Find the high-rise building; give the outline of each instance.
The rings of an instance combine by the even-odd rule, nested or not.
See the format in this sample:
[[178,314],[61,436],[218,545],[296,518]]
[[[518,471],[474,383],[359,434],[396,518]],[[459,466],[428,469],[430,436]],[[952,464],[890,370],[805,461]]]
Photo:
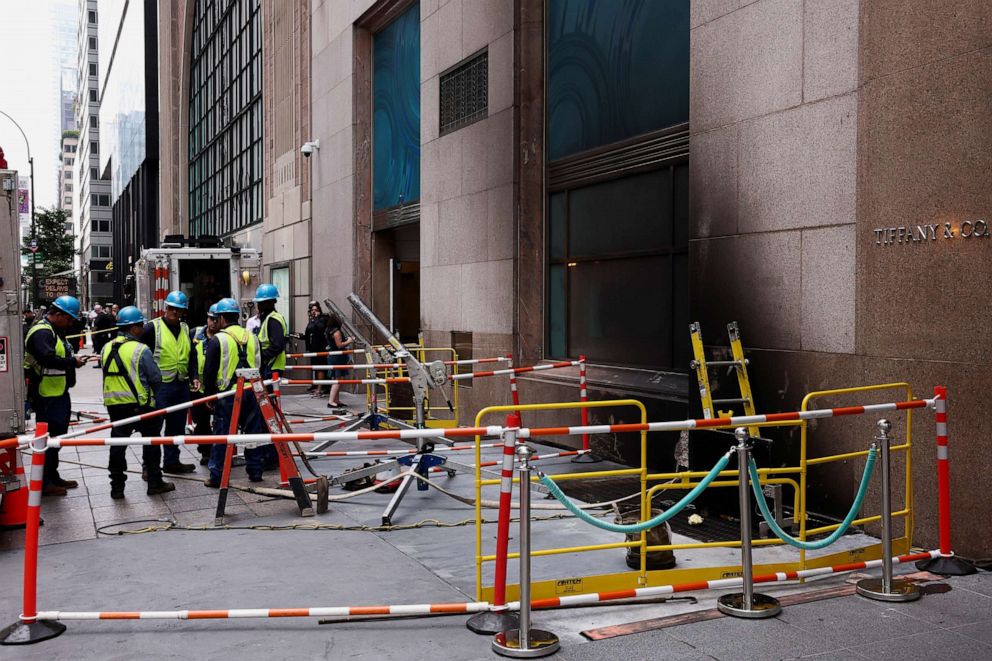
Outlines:
[[100,0],[97,4],[99,56],[96,69],[99,94],[99,140],[90,139],[90,148],[99,150],[99,170],[101,177],[109,177],[113,240],[111,254],[113,270],[114,300],[123,304],[133,299],[132,269],[142,250],[158,245],[159,138],[158,79],[158,2],[154,0],[134,0],[125,3],[112,0]]
[[111,226],[110,182],[100,169],[99,78],[99,13],[97,0],[80,0],[77,39],[79,71],[77,101],[75,106],[79,133],[79,142],[74,173],[75,190],[74,221],[76,247],[79,263],[79,292],[85,305],[90,308],[93,303],[110,301],[114,294],[111,254],[112,239]]
[[262,249],[264,278],[277,284],[282,295],[279,304],[293,328],[306,320],[306,303],[311,296],[310,161],[300,153],[300,145],[310,139],[310,4],[308,0],[233,0],[224,4],[202,0],[187,0],[160,4],[160,44],[162,112],[161,235],[217,236],[227,245]]
[[[58,181],[58,208],[66,212],[67,216],[71,219],[73,214],[74,206],[74,185],[73,176],[78,147],[78,131],[68,130],[62,133],[60,156],[60,165]],[[68,231],[74,231],[70,220]]]

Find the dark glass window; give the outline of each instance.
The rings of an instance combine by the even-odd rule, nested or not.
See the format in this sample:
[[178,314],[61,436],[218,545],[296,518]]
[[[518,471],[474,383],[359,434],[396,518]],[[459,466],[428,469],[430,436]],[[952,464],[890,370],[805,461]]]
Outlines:
[[89,89],[89,98],[91,102],[96,102],[97,100],[97,92],[95,89],[91,89],[90,91]]
[[687,220],[688,190],[687,164],[679,165],[552,194],[549,207],[548,352],[553,359],[583,355],[603,363],[663,367],[684,366],[684,337],[688,322],[682,291],[686,289],[687,245],[685,232],[675,228]]
[[94,11],[88,11],[88,21],[91,25],[92,24],[96,23],[96,12]]
[[[685,369],[688,362],[686,331],[688,325],[687,280],[688,167],[685,147],[665,151],[657,146],[681,131],[688,120],[689,29],[688,22],[689,0],[594,2],[587,0],[547,0],[547,144],[549,187],[547,211],[546,352],[552,359],[585,355],[592,361],[610,364]],[[658,153],[657,159],[645,165],[643,152]],[[572,157],[582,152],[582,168],[579,172]]]
[[589,0],[548,0],[547,28],[548,32],[548,159],[552,160],[669,126],[688,121],[689,77],[689,0],[626,0],[622,2],[593,2]]
[[419,3],[415,3],[388,26],[373,36],[373,207],[376,211],[407,204],[419,200],[420,194],[420,14]]
[[233,0],[225,3],[197,0],[194,10],[189,97],[189,235],[209,234],[223,236],[262,220],[262,186],[261,19],[258,0]]

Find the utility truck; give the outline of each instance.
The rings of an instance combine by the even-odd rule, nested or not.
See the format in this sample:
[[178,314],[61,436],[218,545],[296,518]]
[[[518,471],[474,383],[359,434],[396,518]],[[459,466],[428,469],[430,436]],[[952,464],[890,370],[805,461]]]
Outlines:
[[175,289],[184,292],[189,298],[187,322],[192,326],[205,324],[208,307],[222,298],[231,297],[238,301],[245,316],[253,315],[255,291],[259,283],[262,256],[258,250],[243,248],[205,247],[185,247],[182,242],[174,243],[166,241],[161,248],[144,249],[135,266],[135,303],[149,319],[164,315],[166,294]]

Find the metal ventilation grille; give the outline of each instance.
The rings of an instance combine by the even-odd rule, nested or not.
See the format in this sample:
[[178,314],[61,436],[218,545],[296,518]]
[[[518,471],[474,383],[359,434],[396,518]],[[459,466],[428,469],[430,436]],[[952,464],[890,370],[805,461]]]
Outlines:
[[485,51],[465,61],[446,73],[442,74],[440,78],[440,135],[444,135],[486,117],[488,108],[488,52]]

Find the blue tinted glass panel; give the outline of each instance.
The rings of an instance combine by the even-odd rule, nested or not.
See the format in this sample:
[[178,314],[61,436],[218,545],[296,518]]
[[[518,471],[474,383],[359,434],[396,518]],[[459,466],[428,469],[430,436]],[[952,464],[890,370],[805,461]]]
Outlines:
[[548,0],[548,158],[552,160],[648,132],[688,121],[689,75],[689,0]]
[[549,204],[549,252],[552,259],[560,260],[564,258],[565,254],[565,245],[566,205],[566,193],[557,193],[550,195]]
[[420,192],[420,5],[416,3],[391,24],[373,36],[373,210],[385,209],[418,200]]

